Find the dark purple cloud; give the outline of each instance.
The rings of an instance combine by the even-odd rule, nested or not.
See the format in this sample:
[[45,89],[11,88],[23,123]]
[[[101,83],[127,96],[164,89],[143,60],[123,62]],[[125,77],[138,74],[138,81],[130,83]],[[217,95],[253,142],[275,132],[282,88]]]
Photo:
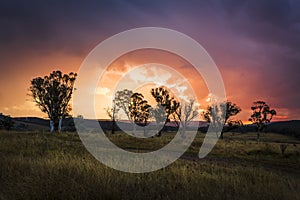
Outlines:
[[[22,66],[20,62],[27,59],[34,59],[47,56],[54,52],[83,58],[93,47],[103,40],[119,32],[136,27],[151,26],[165,27],[177,30],[191,36],[204,46],[214,59],[223,74],[236,73],[235,75],[230,75],[231,79],[224,78],[225,83],[228,87],[229,93],[239,92],[243,95],[236,94],[236,99],[242,98],[244,104],[247,98],[250,104],[254,100],[261,98],[270,99],[271,103],[275,106],[292,110],[300,110],[300,99],[298,87],[300,83],[299,75],[300,69],[300,2],[295,0],[270,0],[254,1],[250,0],[188,1],[174,1],[170,0],[164,1],[155,0],[147,1],[134,0],[70,1],[39,1],[35,0],[21,1],[11,1],[5,0],[0,2],[0,67],[1,71],[0,84],[4,85],[4,73],[6,79],[16,77],[16,66]],[[233,82],[246,88],[234,89]],[[5,94],[5,89],[0,89],[1,94]]]

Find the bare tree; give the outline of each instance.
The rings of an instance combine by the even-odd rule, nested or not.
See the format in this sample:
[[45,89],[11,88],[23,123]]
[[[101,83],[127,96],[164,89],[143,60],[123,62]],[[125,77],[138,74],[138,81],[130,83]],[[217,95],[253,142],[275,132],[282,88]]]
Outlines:
[[191,121],[196,118],[199,114],[198,110],[198,106],[194,104],[196,104],[194,99],[192,99],[187,102],[182,103],[180,107],[173,113],[173,118],[174,118],[177,125],[180,129],[182,137],[185,137],[185,133],[188,126]]
[[119,111],[119,108],[116,106],[115,101],[114,99],[113,102],[113,103],[111,108],[107,107],[109,108],[106,108],[106,112],[107,114],[110,118],[112,122],[111,133],[114,134],[115,132],[116,121],[116,117]]

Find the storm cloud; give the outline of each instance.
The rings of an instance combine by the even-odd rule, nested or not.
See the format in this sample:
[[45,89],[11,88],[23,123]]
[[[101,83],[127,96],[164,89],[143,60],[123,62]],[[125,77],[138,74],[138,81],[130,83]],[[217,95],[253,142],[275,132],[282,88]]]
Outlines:
[[[299,88],[300,82],[299,76],[300,68],[300,2],[295,0],[266,0],[260,1],[242,0],[238,1],[230,0],[208,1],[162,1],[156,0],[148,1],[130,0],[78,1],[6,1],[0,1],[0,67],[1,71],[0,80],[0,85],[6,85],[9,80],[23,81],[30,80],[30,76],[20,78],[19,70],[28,71],[28,74],[36,73],[37,69],[32,64],[38,64],[50,68],[45,61],[39,61],[38,58],[53,60],[58,55],[69,57],[75,57],[81,60],[100,42],[113,35],[132,28],[150,26],[170,28],[187,34],[202,44],[215,61],[223,76],[227,92],[232,101],[242,105],[242,109],[247,109],[253,101],[261,98],[271,102],[276,107],[283,110],[289,110],[288,115],[292,118],[299,118],[300,102]],[[4,87],[0,88],[1,97],[0,108],[9,107],[10,99],[15,98],[13,94],[22,91],[26,91],[26,84],[21,82],[18,86],[14,85],[15,91],[11,91],[12,86],[8,88]],[[78,69],[80,62],[76,60],[74,70]]]

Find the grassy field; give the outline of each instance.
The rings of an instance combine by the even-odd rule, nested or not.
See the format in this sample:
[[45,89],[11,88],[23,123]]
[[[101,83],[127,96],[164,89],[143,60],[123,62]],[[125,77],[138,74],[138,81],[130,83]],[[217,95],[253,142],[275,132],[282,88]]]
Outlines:
[[[212,152],[204,159],[199,159],[197,155],[205,134],[199,133],[189,150],[178,160],[166,168],[151,173],[137,174],[125,173],[114,170],[100,163],[88,153],[75,133],[57,133],[53,134],[38,132],[12,132],[0,131],[0,199],[300,199],[300,141],[294,138],[276,134],[267,133],[262,136],[261,142],[257,145],[255,133],[239,134],[226,133],[223,140],[219,140]],[[156,137],[148,139],[134,139],[122,133],[118,133],[108,137],[117,145],[130,151],[149,151],[162,147],[172,139],[173,135],[168,133],[161,137]],[[286,151],[282,154],[280,146],[287,143]]]

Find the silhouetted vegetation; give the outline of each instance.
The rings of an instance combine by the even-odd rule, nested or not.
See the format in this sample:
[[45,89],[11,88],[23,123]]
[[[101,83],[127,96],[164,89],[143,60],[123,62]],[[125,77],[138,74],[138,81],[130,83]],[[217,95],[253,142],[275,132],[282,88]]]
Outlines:
[[[141,125],[145,127],[147,124],[148,120],[150,117],[150,110],[151,106],[148,104],[147,100],[145,100],[143,95],[139,93],[133,93],[130,98],[130,102],[129,109],[131,121],[135,122],[134,123],[134,129],[138,123],[140,125]],[[145,134],[145,128],[144,130],[144,136]],[[134,130],[135,133],[135,128]]]
[[[202,115],[207,122],[211,124],[216,126],[220,126],[220,124],[228,124],[232,131],[232,128],[236,128],[238,126],[243,124],[239,121],[230,121],[229,119],[233,116],[237,115],[240,111],[241,113],[241,108],[235,104],[229,101],[225,102],[227,103],[222,103],[219,105],[212,105],[208,106],[207,110],[202,113]],[[222,130],[221,133],[220,138],[223,139],[223,134],[224,130]]]
[[39,77],[35,78],[31,80],[30,92],[30,96],[32,96],[33,100],[38,106],[41,110],[43,112],[47,114],[50,120],[50,131],[52,132],[57,130],[61,131],[62,119],[67,116],[70,110],[69,102],[72,96],[73,87],[77,74],[72,72],[68,74],[64,74],[60,71],[53,71],[49,76]]
[[130,99],[133,93],[131,90],[125,89],[124,90],[116,92],[114,98],[114,103],[118,109],[122,109],[124,112],[127,118],[132,122],[131,120],[129,108],[130,104]]
[[[154,97],[157,103],[157,105],[152,111],[158,127],[160,127],[161,122],[162,123],[164,127],[166,123],[171,121],[172,114],[174,116],[180,107],[180,102],[177,101],[167,88],[163,87],[159,87],[157,88],[153,88],[151,91],[152,96]],[[157,135],[161,136],[162,133],[161,128]]]
[[115,101],[116,100],[113,100],[112,107],[110,108],[106,108],[106,112],[107,114],[110,118],[112,122],[111,129],[111,133],[114,134],[116,127],[116,118],[119,111],[119,109],[116,104]]
[[9,116],[3,115],[1,112],[0,115],[0,129],[3,129],[10,130],[14,124],[14,122],[13,122],[11,117]]
[[255,101],[254,103],[253,101],[253,106],[251,108],[252,112],[253,112],[249,120],[251,122],[257,127],[257,142],[259,142],[260,138],[260,134],[266,127],[268,123],[270,123],[274,115],[276,115],[276,111],[274,109],[270,109],[269,105],[266,102],[262,101]]
[[176,122],[178,127],[181,126],[180,130],[182,137],[185,137],[185,133],[188,126],[191,121],[195,119],[198,115],[199,114],[198,110],[198,106],[194,104],[196,103],[195,100],[190,99],[189,102],[182,102],[179,108],[173,114],[175,122]]

